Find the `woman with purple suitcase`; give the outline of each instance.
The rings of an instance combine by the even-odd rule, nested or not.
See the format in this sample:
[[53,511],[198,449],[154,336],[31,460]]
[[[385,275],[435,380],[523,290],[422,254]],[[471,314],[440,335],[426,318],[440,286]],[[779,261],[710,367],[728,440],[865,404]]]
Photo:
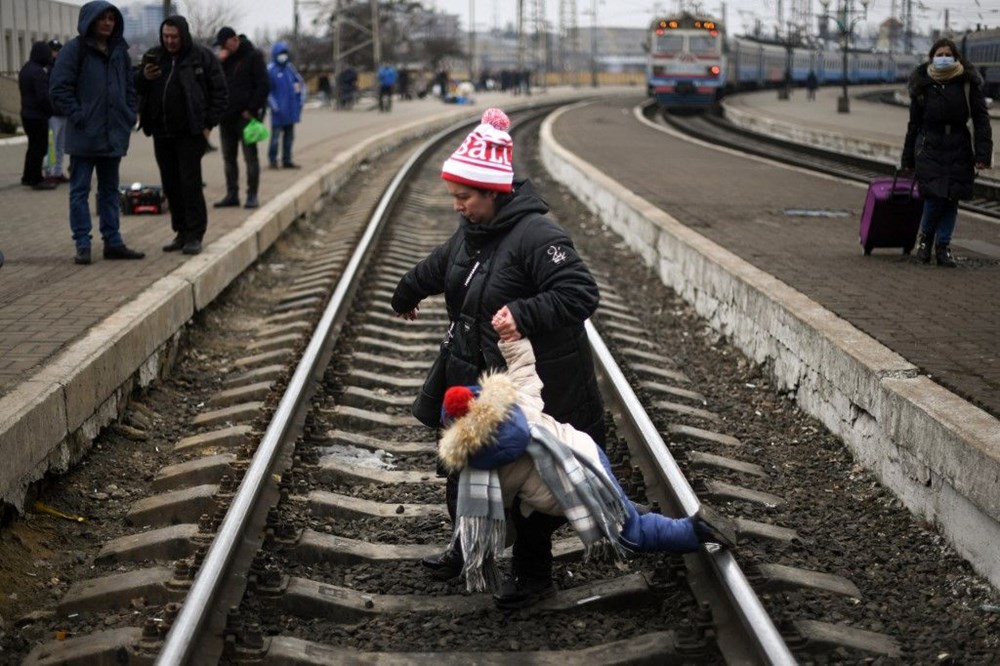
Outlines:
[[[910,112],[901,161],[902,170],[914,170],[924,202],[917,257],[924,263],[930,262],[932,242],[935,246],[937,265],[947,267],[956,267],[949,248],[958,213],[958,201],[971,198],[977,170],[990,168],[992,164],[992,142],[990,121],[983,89],[983,79],[971,64],[963,58],[956,45],[950,39],[938,39],[929,51],[929,61],[915,68],[909,80]],[[971,118],[971,135],[968,125]]]

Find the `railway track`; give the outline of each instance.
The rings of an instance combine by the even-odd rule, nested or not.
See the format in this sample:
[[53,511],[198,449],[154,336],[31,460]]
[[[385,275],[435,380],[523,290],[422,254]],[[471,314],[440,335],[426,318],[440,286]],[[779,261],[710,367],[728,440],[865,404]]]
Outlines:
[[[647,119],[656,119],[679,131],[703,141],[762,157],[827,174],[867,183],[876,177],[894,175],[894,166],[878,160],[826,150],[818,147],[799,144],[737,128],[718,115],[710,114],[684,115],[660,113],[654,103],[643,106],[643,113]],[[974,184],[974,198],[959,203],[962,208],[996,219],[1000,217],[1000,181],[981,178]]]
[[[416,324],[395,319],[386,303],[398,277],[452,231],[453,219],[437,166],[458,140],[455,135],[430,142],[427,163],[416,176],[380,174],[359,189],[331,231],[307,241],[282,264],[283,281],[233,343],[234,356],[221,364],[223,378],[193,420],[194,432],[176,442],[150,493],[130,506],[125,520],[138,528],[102,546],[94,556],[94,577],[73,582],[54,612],[72,636],[38,646],[25,663],[215,663],[470,662],[562,663],[583,660],[605,663],[790,663],[832,653],[847,661],[906,654],[894,637],[844,622],[845,610],[866,597],[854,582],[818,566],[809,541],[792,526],[767,519],[790,501],[774,487],[775,473],[753,461],[755,448],[726,432],[730,429],[689,375],[637,315],[612,266],[597,267],[603,302],[589,330],[609,411],[614,416],[608,450],[614,468],[630,496],[672,515],[690,515],[703,500],[737,519],[743,542],[734,554],[709,547],[692,556],[643,555],[630,559],[624,570],[605,563],[580,561],[579,544],[567,530],[556,534],[559,595],[532,609],[508,615],[495,610],[488,595],[465,595],[461,584],[430,581],[421,570],[418,559],[441,550],[451,534],[443,505],[443,481],[434,475],[434,435],[410,417],[407,409],[447,325],[442,302],[427,301]],[[527,117],[514,119],[526,134],[536,122]],[[409,189],[382,195],[390,180]],[[139,609],[123,622],[122,609]]]

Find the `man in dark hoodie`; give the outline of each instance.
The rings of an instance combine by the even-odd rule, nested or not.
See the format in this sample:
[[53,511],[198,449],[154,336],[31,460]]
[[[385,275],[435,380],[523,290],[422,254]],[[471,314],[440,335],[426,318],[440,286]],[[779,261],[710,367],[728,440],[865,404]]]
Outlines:
[[215,203],[215,207],[239,207],[239,171],[237,163],[238,146],[242,144],[243,154],[247,169],[247,196],[244,208],[258,208],[258,193],[260,170],[257,144],[248,144],[243,141],[243,129],[251,119],[263,120],[269,89],[269,78],[263,56],[244,35],[239,35],[229,26],[219,29],[214,45],[221,48],[218,56],[222,61],[229,93],[228,105],[220,123],[220,137],[227,189],[225,198]]
[[76,248],[75,263],[91,264],[91,222],[89,195],[93,173],[97,172],[98,189],[97,198],[101,234],[104,244],[103,255],[105,259],[142,259],[145,255],[126,246],[120,232],[119,168],[122,157],[127,153],[130,137],[137,118],[137,98],[127,43],[123,37],[123,16],[116,6],[103,0],[94,0],[81,6],[78,22],[78,36],[65,44],[51,74],[49,91],[54,108],[68,118],[65,143],[71,170],[69,202],[69,220]]
[[170,203],[171,222],[176,238],[162,249],[167,252],[181,250],[184,254],[193,255],[200,253],[207,224],[207,212],[202,187],[201,159],[206,151],[209,132],[219,121],[228,101],[227,87],[221,65],[213,53],[205,47],[193,43],[187,21],[183,16],[169,16],[160,26],[160,47],[144,54],[141,68],[136,77],[136,87],[141,99],[141,125],[146,135],[153,137],[154,151],[165,193]]
[[22,184],[37,190],[48,190],[57,187],[55,183],[43,180],[42,165],[48,145],[48,120],[52,115],[52,107],[49,99],[48,86],[48,68],[51,57],[50,51],[46,42],[40,41],[33,43],[29,61],[19,71],[19,85],[21,100],[21,120],[28,142],[21,180]]

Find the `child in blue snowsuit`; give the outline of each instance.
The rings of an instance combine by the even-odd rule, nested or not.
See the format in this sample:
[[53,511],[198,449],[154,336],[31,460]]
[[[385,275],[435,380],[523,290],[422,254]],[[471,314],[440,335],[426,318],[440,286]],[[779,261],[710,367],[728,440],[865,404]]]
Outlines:
[[[504,508],[511,510],[517,497],[517,507],[526,515],[535,510],[552,516],[567,516],[586,546],[591,545],[581,528],[596,522],[602,534],[594,536],[594,543],[602,536],[636,552],[666,551],[681,553],[695,552],[701,543],[710,541],[732,548],[737,534],[729,521],[703,506],[695,516],[676,519],[654,513],[640,514],[618,483],[605,454],[588,435],[545,414],[541,394],[542,383],[535,370],[534,353],[529,339],[501,340],[499,346],[508,370],[482,376],[479,386],[448,388],[443,405],[443,422],[446,426],[439,443],[438,454],[445,468],[477,476],[473,483],[487,484],[485,473],[496,475],[492,483],[500,487]],[[485,520],[487,529],[456,530],[456,539],[461,542],[468,579],[469,553],[477,550],[477,545],[465,543],[492,529],[498,529]],[[573,500],[566,498],[584,487],[594,489],[593,496],[573,507]],[[482,561],[483,547],[478,547]],[[498,520],[494,511],[493,524]]]

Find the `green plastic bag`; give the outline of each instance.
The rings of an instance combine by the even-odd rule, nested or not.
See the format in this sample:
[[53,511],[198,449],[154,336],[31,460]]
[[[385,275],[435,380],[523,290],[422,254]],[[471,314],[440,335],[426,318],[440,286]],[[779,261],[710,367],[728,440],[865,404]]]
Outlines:
[[247,144],[255,144],[269,139],[269,131],[263,123],[255,118],[252,118],[243,129],[243,141]]

